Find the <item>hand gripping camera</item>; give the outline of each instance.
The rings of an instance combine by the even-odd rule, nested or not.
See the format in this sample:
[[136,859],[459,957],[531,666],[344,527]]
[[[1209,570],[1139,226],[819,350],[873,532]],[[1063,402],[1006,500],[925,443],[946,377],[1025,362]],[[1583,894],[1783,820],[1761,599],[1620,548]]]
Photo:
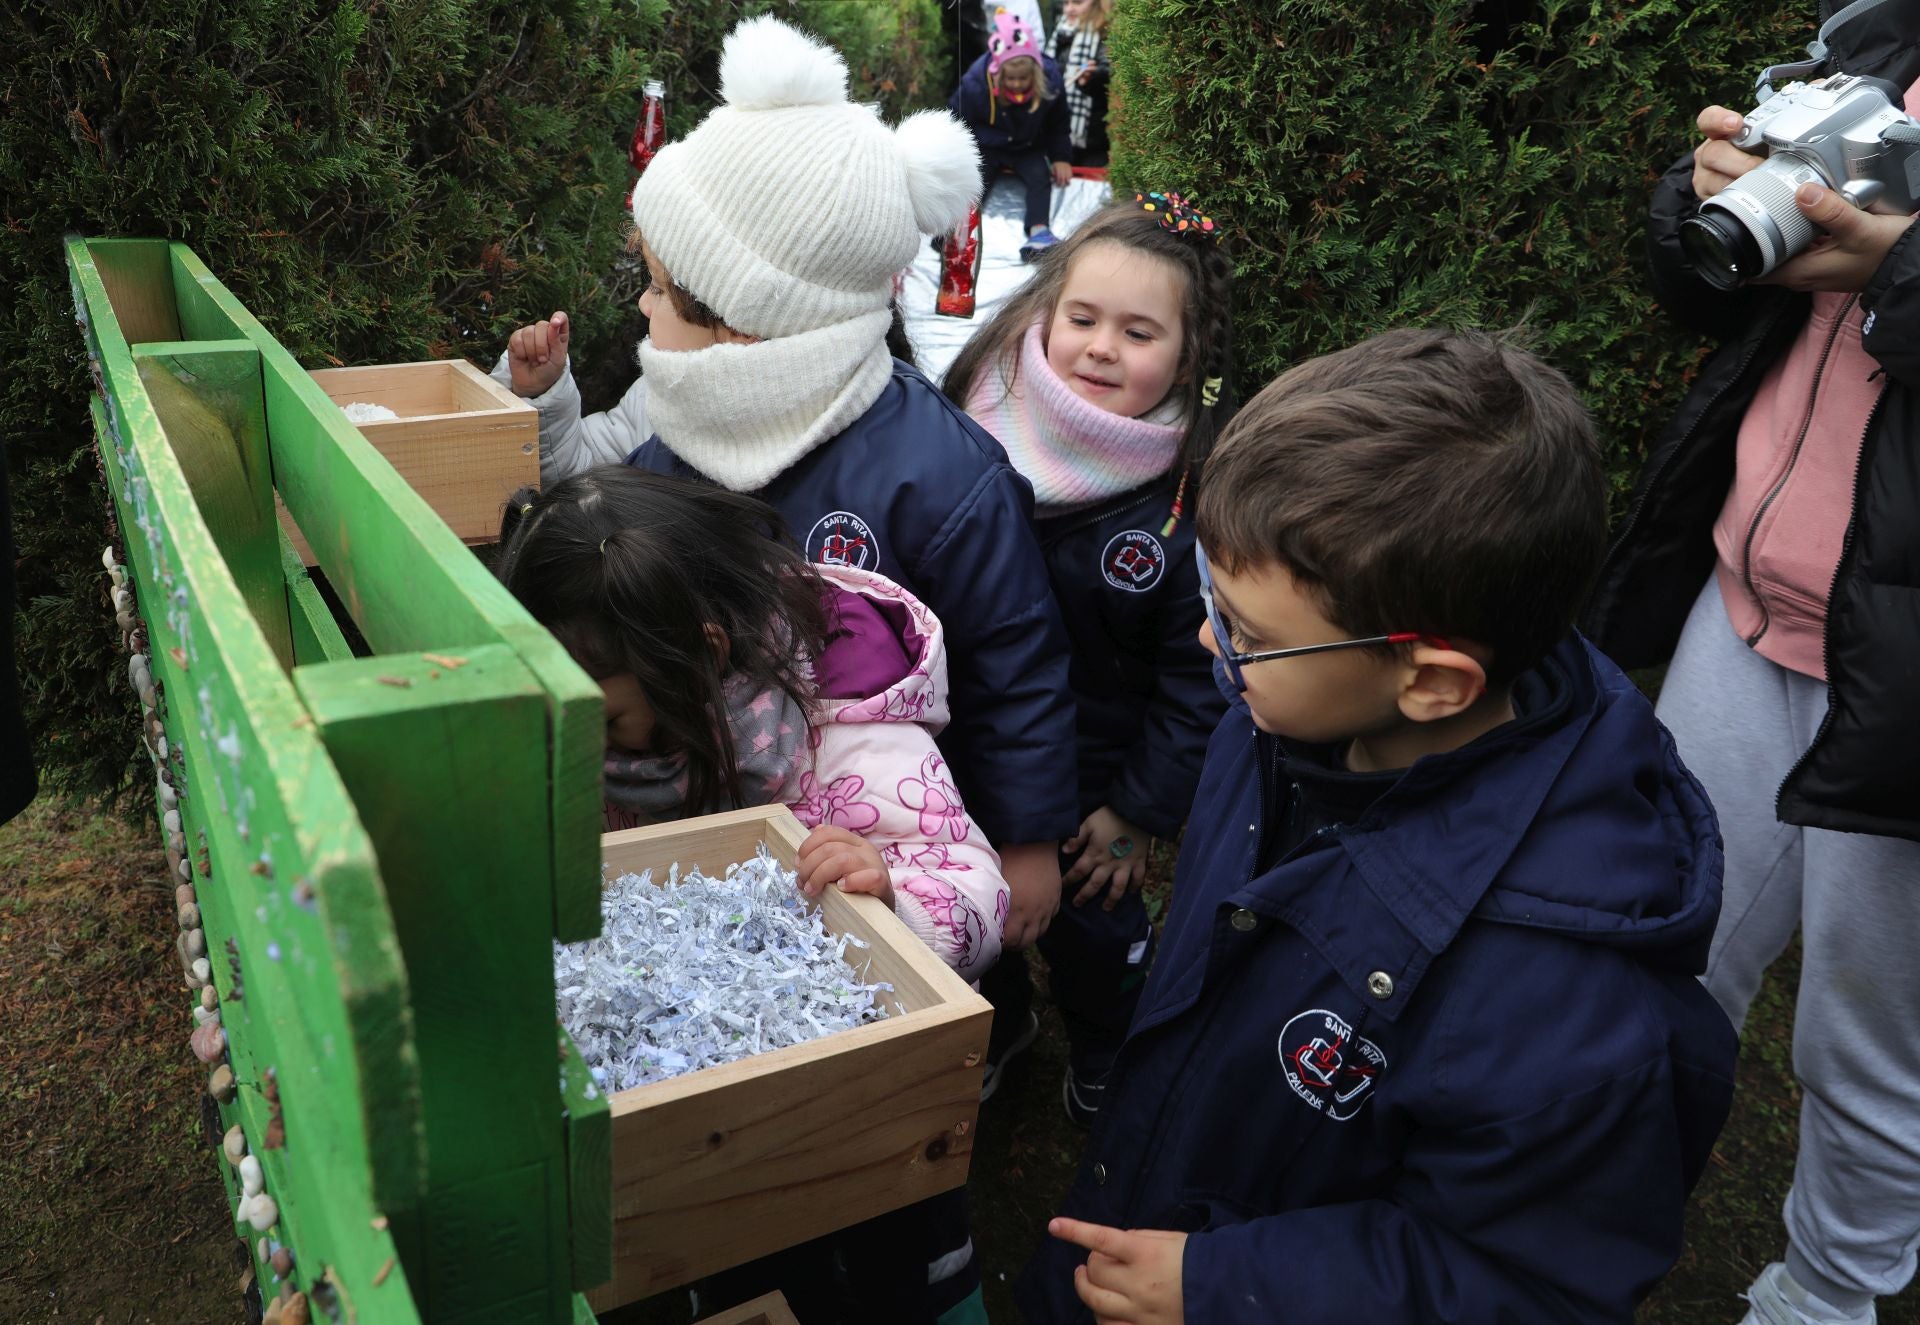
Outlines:
[[1729,289],[1766,274],[1809,246],[1816,230],[1795,204],[1796,189],[1809,182],[1832,188],[1857,207],[1882,214],[1908,214],[1920,208],[1920,123],[1903,113],[1903,92],[1885,80],[1837,74],[1809,83],[1794,82],[1763,100],[1749,115],[1732,145],[1768,159],[1705,202],[1682,226],[1679,237],[1684,253],[1701,276],[1718,289]]

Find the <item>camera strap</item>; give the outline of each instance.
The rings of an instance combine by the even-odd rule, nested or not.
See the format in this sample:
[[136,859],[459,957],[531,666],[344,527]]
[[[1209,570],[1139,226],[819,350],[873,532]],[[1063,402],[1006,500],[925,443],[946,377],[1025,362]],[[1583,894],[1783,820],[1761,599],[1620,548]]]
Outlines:
[[1768,67],[1756,79],[1756,101],[1763,103],[1774,95],[1772,80],[1776,77],[1796,78],[1820,73],[1830,58],[1826,42],[1832,33],[1854,18],[1882,4],[1886,0],[1853,0],[1822,24],[1815,38],[1806,48],[1811,59]]

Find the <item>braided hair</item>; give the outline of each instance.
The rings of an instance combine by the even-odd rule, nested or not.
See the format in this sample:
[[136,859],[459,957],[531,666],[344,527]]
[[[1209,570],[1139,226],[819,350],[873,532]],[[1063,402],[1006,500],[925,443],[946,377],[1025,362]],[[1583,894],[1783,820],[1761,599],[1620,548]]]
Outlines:
[[1173,469],[1188,486],[1182,500],[1188,509],[1213,443],[1234,412],[1231,301],[1233,262],[1213,231],[1171,228],[1164,199],[1148,211],[1146,204],[1160,195],[1149,195],[1132,202],[1111,204],[1093,215],[1061,243],[1041,253],[1035,277],[1014,294],[958,354],[942,382],[945,395],[964,410],[971,391],[984,372],[998,370],[1004,390],[1011,390],[1022,338],[1037,319],[1049,326],[1076,257],[1091,245],[1115,243],[1162,260],[1183,274],[1182,347],[1175,389],[1185,391],[1181,443]]

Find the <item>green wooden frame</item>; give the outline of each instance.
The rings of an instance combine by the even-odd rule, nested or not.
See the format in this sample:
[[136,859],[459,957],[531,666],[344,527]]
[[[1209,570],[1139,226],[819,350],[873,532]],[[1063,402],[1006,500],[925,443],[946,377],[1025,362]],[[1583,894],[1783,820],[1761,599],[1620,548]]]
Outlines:
[[[256,1266],[266,1292],[303,1290],[320,1319],[366,1322],[567,1322],[591,1318],[580,1292],[611,1274],[607,1109],[554,1020],[550,943],[598,932],[601,693],[186,246],[165,241],[70,238],[66,247],[77,315],[96,374],[95,427],[154,694],[149,740],[180,799],[169,861],[194,889],[181,955],[206,954],[235,1091],[220,1106],[223,1126],[240,1126],[279,1213],[268,1234],[294,1257],[284,1290],[267,1257]],[[374,655],[357,658],[275,518],[277,492]]]

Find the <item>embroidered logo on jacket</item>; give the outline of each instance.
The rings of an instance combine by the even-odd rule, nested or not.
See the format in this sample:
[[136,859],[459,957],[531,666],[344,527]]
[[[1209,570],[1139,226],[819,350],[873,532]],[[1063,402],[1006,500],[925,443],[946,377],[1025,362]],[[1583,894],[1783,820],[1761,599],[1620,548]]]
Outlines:
[[850,512],[834,510],[818,520],[808,535],[805,546],[807,559],[821,564],[866,569],[876,569],[878,558],[877,542],[869,525],[860,517]]
[[1315,1009],[1296,1014],[1285,1025],[1279,1037],[1278,1050],[1286,1080],[1296,1094],[1335,1121],[1351,1119],[1365,1103],[1386,1066],[1385,1056],[1370,1040],[1355,1037],[1351,1025],[1327,1010]]
[[1131,592],[1145,592],[1153,588],[1164,575],[1167,558],[1163,546],[1155,536],[1143,530],[1129,530],[1116,535],[1110,540],[1102,554],[1101,568],[1105,581],[1116,588]]

